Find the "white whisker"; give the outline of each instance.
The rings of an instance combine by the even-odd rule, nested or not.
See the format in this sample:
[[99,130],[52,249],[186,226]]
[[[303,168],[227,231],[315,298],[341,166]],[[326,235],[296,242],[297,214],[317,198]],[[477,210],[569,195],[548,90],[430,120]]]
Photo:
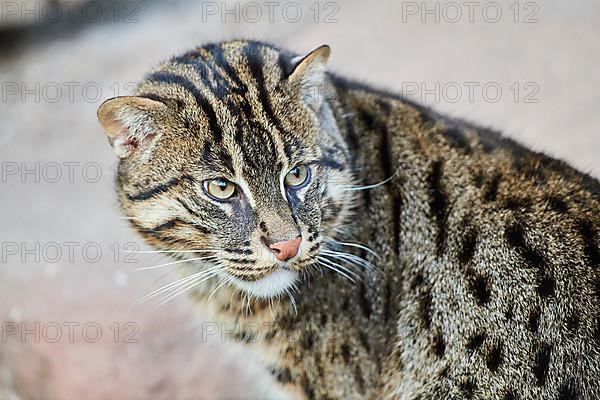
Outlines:
[[218,290],[222,288],[225,285],[232,281],[233,277],[234,276],[230,276],[228,277],[223,279],[210,294],[207,300],[209,302],[214,294],[216,294]]
[[290,288],[286,288],[284,292],[288,295],[289,298],[294,310],[294,314],[297,315],[297,306],[294,298],[292,292],[291,294]]
[[[347,274],[357,275],[356,274],[346,268],[345,268],[338,264],[334,263],[331,261],[325,258],[317,257],[318,259],[318,263],[323,266],[340,274],[348,279],[352,282],[354,283],[357,281]],[[342,269],[342,270],[338,269],[338,267]]]
[[214,266],[204,270],[200,271],[189,275],[163,286],[142,297],[139,301],[143,302],[157,295],[165,292],[169,292],[175,288],[175,289],[183,284],[192,280],[220,269],[220,266]]
[[271,317],[274,321],[275,317],[273,309],[273,297],[269,297],[268,302],[269,300],[269,309]]
[[213,253],[219,250],[201,249],[203,250],[138,250],[124,251],[126,253],[149,254],[164,253]]
[[393,174],[393,175],[386,179],[378,183],[361,186],[362,185],[341,185],[342,190],[350,191],[354,191],[365,190],[376,188],[385,184],[392,180],[395,177],[396,173]]
[[332,257],[341,261],[347,261],[354,265],[362,267],[368,269],[372,270],[376,268],[373,264],[353,254],[336,251],[323,250],[320,252],[324,255],[328,255]]
[[350,268],[346,266],[339,264],[328,258],[329,257],[331,257],[331,255],[324,254],[320,254],[321,260],[325,260],[329,262],[331,264],[329,265],[334,265],[340,268],[340,269],[356,278],[360,278],[360,276],[354,271]]
[[169,295],[162,300],[161,299],[160,303],[156,306],[159,307],[172,299],[198,285],[215,276],[219,274],[219,271],[217,271],[202,277],[201,277],[187,284],[181,289],[176,292]]
[[247,299],[246,305],[244,310],[244,308],[243,302],[242,304],[243,312],[244,312],[246,316],[250,316],[252,313],[251,300],[252,302],[252,294],[250,294],[248,293],[245,297],[246,301]]
[[373,250],[366,246],[358,243],[348,242],[343,242],[331,239],[329,240],[333,241],[336,245],[337,244],[344,246],[353,247],[361,249],[366,251],[374,256],[379,259],[381,259],[380,255]]
[[155,269],[164,267],[181,263],[201,260],[205,260],[216,259],[216,256],[210,256],[206,257],[199,257],[188,259],[174,261],[167,263],[160,264],[155,266],[143,267],[135,269],[132,271],[137,271]]

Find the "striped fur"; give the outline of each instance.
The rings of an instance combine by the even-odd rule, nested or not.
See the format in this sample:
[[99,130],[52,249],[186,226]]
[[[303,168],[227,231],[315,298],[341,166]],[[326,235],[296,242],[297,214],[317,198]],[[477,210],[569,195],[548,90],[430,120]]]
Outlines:
[[[194,292],[201,304],[235,329],[227,335],[258,355],[254,365],[273,377],[263,396],[273,398],[521,399],[600,399],[600,183],[560,161],[526,149],[492,131],[438,115],[400,97],[323,73],[329,50],[322,47],[303,57],[260,42],[234,41],[203,46],[158,66],[140,84],[135,97],[109,100],[98,113],[121,160],[117,184],[122,207],[136,229],[156,248],[168,250],[209,250],[221,273]],[[299,231],[303,239],[300,255],[285,265],[273,261],[259,239],[266,234],[289,239]],[[245,195],[241,200],[225,204],[213,202],[202,193],[201,181],[220,177],[234,181]],[[290,194],[281,187],[282,174],[297,164],[311,164],[313,179],[307,188]],[[354,282],[328,269],[318,272],[323,257],[360,277]],[[296,287],[296,293],[275,303],[262,297],[276,297]],[[233,284],[213,292],[228,277]],[[247,329],[249,323],[260,327],[259,333]],[[253,297],[235,296],[239,289]]]

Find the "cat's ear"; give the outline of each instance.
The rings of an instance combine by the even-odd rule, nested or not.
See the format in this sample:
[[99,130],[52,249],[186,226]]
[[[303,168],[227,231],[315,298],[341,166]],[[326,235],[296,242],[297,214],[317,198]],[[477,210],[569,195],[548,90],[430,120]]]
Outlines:
[[296,58],[292,60],[293,66],[293,70],[287,80],[298,88],[302,100],[311,107],[318,109],[322,101],[326,85],[326,79],[325,75],[326,69],[326,65],[330,55],[330,47],[327,45],[322,45],[304,56]]
[[156,123],[157,119],[166,112],[167,107],[164,103],[143,97],[131,96],[122,96],[109,99],[102,103],[97,112],[98,120],[106,131],[108,138],[116,153],[120,158],[124,158],[128,156],[151,141],[157,134]]

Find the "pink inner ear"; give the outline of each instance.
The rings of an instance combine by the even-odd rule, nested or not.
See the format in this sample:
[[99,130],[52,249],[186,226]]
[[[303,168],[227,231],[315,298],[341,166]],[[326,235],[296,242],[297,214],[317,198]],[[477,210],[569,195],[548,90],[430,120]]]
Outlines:
[[127,138],[127,139],[123,144],[133,150],[137,149],[139,146],[139,140],[135,138]]
[[150,133],[145,136],[142,140],[142,142],[141,143],[139,138],[132,137],[128,137],[125,141],[124,144],[133,148],[133,149],[137,149],[143,142],[148,142],[152,140],[155,136],[154,134]]
[[130,136],[128,127],[122,126],[118,128],[118,132],[110,141],[113,145],[117,140],[119,146],[126,147],[130,151],[134,151],[140,147],[144,142],[148,142],[152,140],[155,136],[155,134],[151,133],[146,134],[144,138],[139,138]]

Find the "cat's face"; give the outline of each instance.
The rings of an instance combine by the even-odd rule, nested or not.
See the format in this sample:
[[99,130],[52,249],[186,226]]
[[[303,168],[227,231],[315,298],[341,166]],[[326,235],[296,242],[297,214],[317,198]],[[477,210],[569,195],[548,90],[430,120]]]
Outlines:
[[177,250],[180,257],[197,258],[202,268],[214,268],[214,274],[253,295],[261,297],[277,296],[291,287],[302,272],[314,266],[323,243],[347,222],[352,206],[352,191],[347,190],[352,181],[348,154],[327,101],[324,67],[329,53],[328,47],[321,47],[303,58],[294,58],[267,45],[238,41],[203,47],[161,65],[141,83],[135,96],[110,99],[99,108],[99,119],[107,131],[112,145],[121,158],[117,182],[122,208],[132,223],[151,244],[161,250]]

